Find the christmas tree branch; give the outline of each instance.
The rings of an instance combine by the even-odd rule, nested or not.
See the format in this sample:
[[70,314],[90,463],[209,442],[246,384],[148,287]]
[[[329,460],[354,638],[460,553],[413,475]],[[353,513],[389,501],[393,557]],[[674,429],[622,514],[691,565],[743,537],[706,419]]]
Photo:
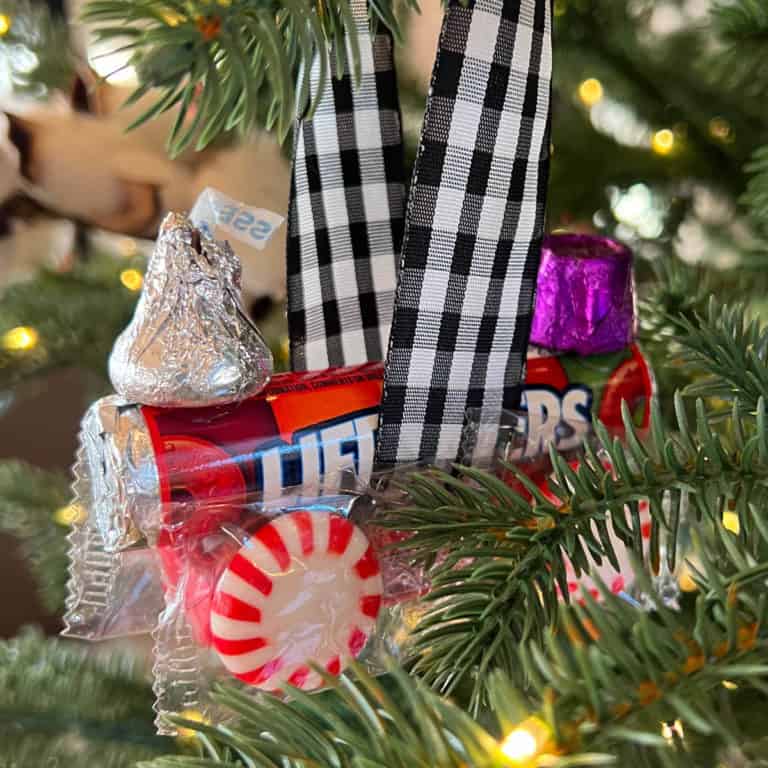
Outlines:
[[151,706],[152,694],[138,664],[119,654],[99,659],[86,655],[83,648],[64,641],[45,639],[37,632],[27,631],[14,639],[0,643],[0,742],[3,746],[3,758],[17,768],[38,768],[42,765],[67,763],[90,768],[127,768],[139,760],[170,751],[171,743],[154,735]]
[[140,281],[141,262],[100,254],[94,254],[65,274],[42,269],[32,280],[9,285],[0,296],[0,390],[10,388],[26,379],[59,367],[78,365],[106,375],[106,361],[115,338],[129,321],[138,295],[120,282],[127,275]]
[[[218,702],[238,716],[234,724],[218,726],[178,721],[205,736],[208,758],[167,757],[145,764],[157,768],[227,765],[292,768],[307,766],[424,767],[542,766],[558,767],[605,764],[658,766],[711,764],[727,751],[749,758],[753,742],[765,741],[762,725],[746,731],[726,717],[732,698],[768,692],[768,637],[765,622],[766,606],[763,585],[768,569],[765,563],[756,564],[750,552],[768,545],[764,527],[756,526],[738,537],[720,525],[717,509],[707,509],[707,521],[716,532],[717,542],[709,551],[697,579],[700,591],[692,610],[676,611],[654,600],[652,612],[645,612],[601,586],[602,604],[586,595],[584,604],[560,608],[559,628],[515,650],[514,658],[521,671],[518,682],[501,672],[488,673],[488,710],[483,728],[452,702],[430,693],[423,684],[395,667],[377,680],[357,666],[350,676],[326,677],[326,691],[312,695],[291,689],[287,701],[268,696],[256,698],[225,686],[217,695]],[[653,586],[638,567],[638,588],[651,595]]]
[[723,89],[742,93],[744,96],[757,97],[765,92],[768,87],[768,70],[765,65],[765,57],[768,50],[768,7],[760,0],[737,0],[725,2],[718,2],[712,9],[713,20],[725,49],[721,54],[719,64],[713,74]]
[[[745,169],[751,174],[746,191],[742,196],[741,200],[750,210],[751,217],[762,232],[763,237],[768,237],[768,144],[755,151],[750,162]],[[768,250],[768,246],[764,243],[762,248],[763,254]]]
[[66,539],[68,531],[70,509],[66,506],[70,498],[69,477],[57,473],[40,470],[22,462],[8,461],[0,463],[0,532],[13,536],[19,543],[20,551],[26,560],[37,583],[40,596],[46,609],[53,613],[62,611],[66,584],[68,576],[68,547]]
[[[605,557],[619,571],[619,563],[608,529],[641,560],[644,556],[657,571],[664,544],[669,568],[674,570],[677,536],[686,504],[698,520],[708,506],[718,506],[721,512],[729,505],[743,516],[751,503],[765,500],[768,481],[768,438],[765,429],[768,412],[762,399],[758,404],[756,422],[734,410],[728,438],[712,431],[701,400],[697,402],[697,424],[691,429],[679,394],[675,400],[679,431],[673,434],[665,428],[655,407],[650,440],[644,445],[625,410],[626,447],[597,424],[597,448],[587,445],[577,470],[553,451],[554,478],[547,496],[519,470],[516,477],[533,497],[530,503],[496,477],[465,467],[458,478],[437,472],[412,478],[407,485],[408,505],[388,513],[386,525],[413,534],[404,544],[415,559],[432,568],[433,589],[424,599],[429,608],[413,634],[413,669],[444,694],[452,692],[471,675],[473,679],[471,705],[476,712],[484,700],[487,671],[498,667],[515,676],[517,644],[541,637],[544,629],[556,622],[559,595],[568,596],[563,554],[571,560],[578,574]],[[644,553],[639,502],[648,501],[652,523],[648,551]],[[434,565],[436,553],[446,552],[443,560]]]
[[728,410],[736,400],[743,412],[756,413],[759,401],[768,398],[768,368],[765,361],[768,356],[768,328],[764,327],[758,318],[749,319],[743,305],[724,306],[711,297],[706,317],[696,316],[693,320],[682,315],[678,322],[680,330],[679,340],[683,348],[682,360],[707,374],[684,389],[686,394],[699,397],[716,398],[728,401]]
[[[168,140],[169,151],[175,155],[194,142],[197,149],[202,149],[222,132],[237,127],[245,133],[257,124],[261,103],[266,105],[266,127],[275,128],[281,140],[288,134],[295,114],[311,113],[330,73],[326,55],[320,56],[319,79],[313,93],[308,79],[315,55],[333,50],[334,75],[339,76],[348,70],[359,75],[359,50],[350,0],[242,0],[213,4],[204,0],[177,2],[148,0],[132,3],[129,10],[122,0],[91,0],[85,11],[85,20],[96,25],[97,38],[107,41],[123,41],[123,48],[133,52],[132,61],[139,73],[141,85],[131,98],[133,102],[156,87],[160,94],[154,105],[142,114],[134,126],[178,105],[179,114]],[[398,37],[400,32],[391,0],[377,0],[369,5],[372,24],[383,23]],[[297,90],[294,77],[298,71],[301,77]]]

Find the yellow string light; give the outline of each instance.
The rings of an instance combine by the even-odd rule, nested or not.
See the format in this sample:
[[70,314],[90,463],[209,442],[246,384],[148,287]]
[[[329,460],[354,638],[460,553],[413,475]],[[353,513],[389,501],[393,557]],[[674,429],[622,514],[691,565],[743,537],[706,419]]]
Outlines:
[[716,139],[725,143],[729,143],[733,141],[732,128],[729,122],[725,119],[721,117],[715,117],[710,120],[708,128],[711,136]]
[[680,719],[677,719],[673,722],[668,722],[662,723],[661,734],[664,739],[669,743],[675,742],[676,737],[681,740],[685,737],[683,725]]
[[724,511],[722,519],[723,525],[727,530],[736,535],[740,534],[740,522],[739,515],[733,511]]
[[61,526],[68,527],[76,523],[84,521],[86,514],[85,509],[79,505],[72,503],[56,510],[53,516],[54,521]]
[[588,78],[579,84],[578,93],[579,98],[584,105],[588,107],[592,107],[601,101],[604,96],[604,89],[600,80],[593,78]]
[[5,36],[10,30],[12,25],[10,16],[6,14],[0,14],[0,37]]
[[662,129],[654,133],[651,142],[651,147],[654,153],[664,156],[668,155],[674,151],[676,139],[674,132],[669,129]]
[[517,728],[510,733],[504,740],[501,747],[502,753],[511,761],[520,763],[529,760],[538,753],[538,745],[535,736],[529,731],[523,728]]
[[177,26],[186,19],[183,15],[175,11],[170,10],[166,10],[161,13],[163,20],[168,26],[173,27]]
[[731,681],[726,680],[721,684],[728,690],[734,690],[738,688],[737,684]]
[[27,352],[32,350],[38,345],[39,339],[39,334],[34,328],[27,326],[18,326],[7,331],[2,337],[2,346],[6,351],[13,352]]
[[129,290],[135,292],[141,290],[143,283],[143,276],[137,269],[125,269],[120,274],[120,280],[123,286]]
[[545,722],[535,717],[529,717],[506,736],[500,744],[501,753],[512,766],[517,766],[521,768],[534,765],[534,760],[538,760],[545,753],[551,753],[551,730]]
[[[199,723],[207,724],[210,722],[198,709],[186,709],[180,713],[180,717],[186,720]],[[193,728],[179,727],[177,733],[177,739],[180,741],[188,741],[197,737],[197,733]]]
[[678,580],[679,587],[683,592],[690,593],[697,591],[698,588],[690,570],[688,567],[684,566]]

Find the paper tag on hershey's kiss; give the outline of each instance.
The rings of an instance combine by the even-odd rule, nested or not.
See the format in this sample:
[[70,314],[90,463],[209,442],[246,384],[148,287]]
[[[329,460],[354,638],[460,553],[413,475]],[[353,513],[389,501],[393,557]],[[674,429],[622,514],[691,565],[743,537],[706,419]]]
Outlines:
[[251,207],[237,201],[208,186],[199,196],[190,214],[190,218],[195,225],[209,236],[219,240],[237,240],[260,251],[265,247],[274,232],[284,222],[284,217],[268,210]]

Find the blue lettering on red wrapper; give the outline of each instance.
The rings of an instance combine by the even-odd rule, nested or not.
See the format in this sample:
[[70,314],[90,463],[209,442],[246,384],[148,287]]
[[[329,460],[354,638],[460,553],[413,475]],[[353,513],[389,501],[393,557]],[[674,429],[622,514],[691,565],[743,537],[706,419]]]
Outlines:
[[343,486],[343,479],[347,476],[364,485],[369,479],[373,469],[374,446],[378,421],[378,409],[367,409],[295,432],[290,443],[278,439],[267,445],[263,444],[251,455],[257,487],[266,502],[278,498],[289,488],[301,487],[303,493],[319,493],[323,488],[337,489]]
[[517,431],[520,438],[520,445],[516,446],[506,457],[510,460],[531,459],[540,456],[548,451],[550,445],[554,445],[560,452],[570,450],[580,445],[591,430],[593,393],[587,386],[574,385],[562,390],[540,386],[524,388],[521,404],[521,415]]

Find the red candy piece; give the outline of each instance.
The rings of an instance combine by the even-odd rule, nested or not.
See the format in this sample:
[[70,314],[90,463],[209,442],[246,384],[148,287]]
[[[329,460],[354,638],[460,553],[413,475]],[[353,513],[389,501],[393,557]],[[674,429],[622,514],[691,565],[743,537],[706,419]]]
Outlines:
[[528,359],[526,365],[526,387],[544,386],[552,388],[558,391],[562,391],[566,389],[569,383],[568,375],[559,360],[553,356],[537,357]]
[[631,345],[632,356],[621,364],[611,375],[604,389],[598,413],[598,417],[612,433],[621,436],[625,433],[620,409],[622,400],[626,401],[630,411],[634,416],[636,410],[641,407],[644,409],[638,427],[648,428],[650,417],[649,400],[653,392],[653,384],[647,364],[636,345]]

